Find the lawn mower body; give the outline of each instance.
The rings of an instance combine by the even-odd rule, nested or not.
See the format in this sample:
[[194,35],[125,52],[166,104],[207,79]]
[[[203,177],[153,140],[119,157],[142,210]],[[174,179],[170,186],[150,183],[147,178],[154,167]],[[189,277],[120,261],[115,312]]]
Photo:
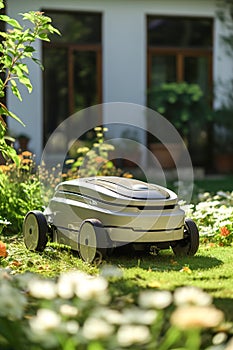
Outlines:
[[[187,231],[185,227],[185,213],[179,206],[177,196],[174,192],[155,184],[147,183],[134,179],[106,176],[108,177],[95,177],[83,178],[62,182],[56,187],[54,195],[43,214],[47,225],[52,233],[52,240],[56,242],[70,246],[74,250],[81,251],[81,255],[84,260],[90,260],[83,251],[94,250],[103,252],[109,248],[114,248],[120,245],[132,244],[136,247],[142,247],[155,246],[159,249],[174,247],[181,242],[185,243],[187,239]],[[24,236],[27,236],[28,226],[26,222],[26,215],[24,226]]]

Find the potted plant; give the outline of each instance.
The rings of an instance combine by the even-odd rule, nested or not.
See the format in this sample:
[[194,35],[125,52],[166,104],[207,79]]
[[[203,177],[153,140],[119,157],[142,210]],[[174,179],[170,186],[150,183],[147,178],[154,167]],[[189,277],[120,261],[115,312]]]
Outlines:
[[223,107],[214,112],[214,157],[215,169],[220,173],[229,173],[233,171],[233,107]]
[[[172,82],[153,87],[148,93],[148,106],[167,118],[174,126],[178,131],[187,146],[189,146],[193,137],[191,130],[195,128],[195,130],[202,129],[204,124],[206,124],[212,118],[212,114],[204,96],[204,94],[198,84],[189,84],[185,82],[178,83],[176,82]],[[170,144],[172,145],[159,145],[159,141],[149,134],[148,139],[149,146],[152,151],[157,153],[155,154],[163,167],[163,164],[165,168],[174,167],[174,162],[178,159],[180,154],[178,145]],[[173,160],[166,148],[178,149],[174,153],[173,157],[178,158]],[[168,153],[167,155],[171,159],[165,159],[165,153]],[[157,152],[163,152],[163,155],[162,155]],[[150,126],[148,126],[148,130],[150,130]]]

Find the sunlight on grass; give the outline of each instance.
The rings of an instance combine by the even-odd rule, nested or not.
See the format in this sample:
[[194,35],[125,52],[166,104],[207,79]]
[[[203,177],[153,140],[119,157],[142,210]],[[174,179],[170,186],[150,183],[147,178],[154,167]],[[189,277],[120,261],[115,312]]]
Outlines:
[[[111,291],[115,297],[129,296],[133,300],[140,290],[146,289],[174,291],[178,287],[188,285],[200,287],[217,299],[220,307],[225,305],[227,299],[232,300],[232,287],[233,283],[232,262],[232,247],[214,247],[210,245],[201,245],[199,251],[196,256],[180,258],[175,257],[171,250],[162,251],[156,256],[144,253],[139,255],[132,252],[127,254],[117,251],[105,261],[102,261],[100,265],[90,265],[82,261],[77,254],[69,248],[57,245],[53,243],[48,245],[43,253],[36,253],[28,251],[25,247],[22,240],[10,239],[7,245],[8,257],[0,262],[3,267],[11,268],[13,274],[23,273],[27,271],[39,274],[46,277],[57,277],[60,273],[72,270],[79,270],[94,275],[100,274],[105,266],[116,266],[122,273],[122,277],[117,279],[110,280],[110,287]],[[233,307],[228,305],[226,310],[228,314],[233,313]]]

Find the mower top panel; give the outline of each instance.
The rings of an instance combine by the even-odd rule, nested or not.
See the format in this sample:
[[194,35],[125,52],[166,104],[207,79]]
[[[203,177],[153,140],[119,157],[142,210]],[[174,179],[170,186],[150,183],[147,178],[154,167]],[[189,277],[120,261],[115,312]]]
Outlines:
[[146,204],[151,205],[157,205],[172,204],[176,204],[177,200],[177,197],[175,193],[165,188],[158,185],[143,182],[139,180],[120,177],[108,176],[107,177],[101,176],[99,177],[95,177],[81,178],[63,182],[56,187],[56,192],[71,193],[99,200],[107,201],[111,202],[116,200],[122,203],[130,201],[132,205]]

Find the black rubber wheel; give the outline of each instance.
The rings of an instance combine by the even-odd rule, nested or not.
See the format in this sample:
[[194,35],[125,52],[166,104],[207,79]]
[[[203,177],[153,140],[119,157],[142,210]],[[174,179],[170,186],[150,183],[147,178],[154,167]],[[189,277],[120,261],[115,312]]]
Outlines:
[[41,252],[44,250],[47,243],[47,239],[48,227],[46,219],[44,215],[41,211],[34,210],[27,213],[24,220],[23,225],[23,233],[25,246],[30,250],[33,251],[37,251]]
[[86,262],[90,263],[94,261],[97,256],[98,258],[98,252],[102,259],[103,258],[106,257],[109,244],[109,240],[108,235],[105,229],[100,221],[96,219],[88,219],[83,221],[80,227],[78,242],[79,244],[79,252],[82,259]]
[[172,249],[175,255],[180,256],[194,256],[196,253],[199,247],[199,232],[197,227],[195,223],[192,219],[188,218],[185,221],[184,232],[185,238],[179,241],[177,241],[175,245],[172,245]]

